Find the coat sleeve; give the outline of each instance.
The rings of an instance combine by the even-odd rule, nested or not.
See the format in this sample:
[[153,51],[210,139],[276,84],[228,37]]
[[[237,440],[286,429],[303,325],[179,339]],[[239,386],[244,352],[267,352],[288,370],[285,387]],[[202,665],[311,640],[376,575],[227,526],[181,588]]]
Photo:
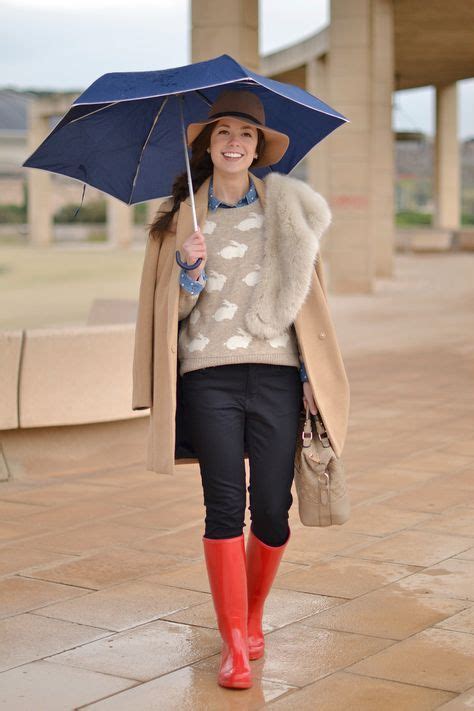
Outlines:
[[153,380],[153,353],[154,319],[154,298],[156,282],[158,260],[161,247],[161,240],[156,240],[149,236],[146,245],[139,292],[138,308],[135,332],[135,338],[133,364],[132,410],[139,410],[148,408],[152,406]]

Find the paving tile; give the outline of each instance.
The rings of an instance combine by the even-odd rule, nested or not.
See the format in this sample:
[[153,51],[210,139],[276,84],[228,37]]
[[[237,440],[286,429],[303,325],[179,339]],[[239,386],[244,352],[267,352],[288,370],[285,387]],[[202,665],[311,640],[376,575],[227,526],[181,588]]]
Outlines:
[[85,591],[81,588],[76,588],[70,585],[63,585],[17,576],[0,580],[0,618],[7,617],[40,608],[57,601],[84,595]]
[[474,605],[469,605],[471,606],[459,613],[455,614],[436,624],[436,627],[444,628],[474,634]]
[[100,496],[110,489],[96,484],[74,483],[73,482],[56,484],[44,483],[40,485],[31,486],[15,491],[4,490],[4,484],[0,484],[0,497],[3,501],[20,502],[27,504],[47,506],[57,506],[71,502],[75,502],[83,498],[87,498],[95,496]]
[[400,588],[414,592],[432,594],[441,596],[474,601],[474,561],[451,558],[417,573],[398,581],[397,584]]
[[214,630],[195,627],[159,620],[141,626],[130,631],[119,633],[105,639],[89,643],[70,651],[54,656],[55,662],[131,679],[145,681],[170,672],[219,652],[222,646],[220,633]]
[[401,563],[423,567],[427,567],[468,549],[473,541],[469,538],[451,535],[445,535],[432,532],[422,531],[417,529],[400,532],[380,540],[358,548],[355,553],[348,552],[342,555],[354,556],[360,558]]
[[[18,502],[2,501],[0,499],[0,521],[5,522],[18,520],[31,514],[43,510],[43,507],[37,505]],[[1,483],[0,485],[0,492],[1,490]]]
[[429,519],[430,515],[426,513],[396,509],[383,503],[362,504],[355,508],[352,508],[350,518],[344,525],[344,529],[347,531],[374,536],[385,536],[410,527],[415,526]]
[[0,576],[29,570],[31,568],[55,562],[59,563],[71,560],[71,556],[48,551],[43,551],[29,547],[27,541],[21,541],[17,543],[11,543],[0,547]]
[[200,525],[169,532],[157,534],[153,533],[150,537],[127,544],[130,548],[146,551],[154,551],[175,556],[192,559],[203,559],[203,546],[202,539],[204,532],[204,523],[198,524]]
[[449,481],[454,488],[459,488],[471,493],[471,496],[466,501],[462,502],[467,505],[474,505],[474,502],[472,494],[474,493],[474,464],[466,469],[454,474],[450,474]]
[[3,522],[0,521],[0,544],[4,543],[8,543],[12,541],[19,541],[31,537],[37,533],[41,533],[44,531],[37,524],[31,521],[31,517],[20,522],[7,521]]
[[283,571],[277,575],[274,586],[282,588],[317,594],[351,599],[416,572],[419,568],[413,566],[366,560],[353,559],[348,557],[334,556],[328,560],[319,562],[300,570],[293,570],[287,573]]
[[398,463],[403,468],[404,461],[408,464],[410,469],[418,469],[429,470],[443,474],[447,471],[454,473],[467,467],[472,461],[469,456],[448,452],[443,447],[434,451],[431,449],[418,455],[412,455],[408,457],[404,456],[399,459]]
[[427,483],[410,489],[400,494],[396,494],[389,497],[385,500],[385,504],[391,507],[430,513],[440,512],[453,506],[463,504],[466,496],[465,491],[453,487],[444,480],[444,484],[436,483]]
[[78,502],[56,507],[51,507],[44,511],[29,516],[28,521],[37,527],[56,528],[68,528],[75,524],[82,524],[87,521],[115,517],[135,511],[136,509],[119,504],[114,504],[110,503],[104,499],[89,500],[85,499]]
[[209,594],[188,590],[184,590],[160,585],[158,577],[151,575],[126,583],[121,584],[66,601],[42,607],[37,613],[45,616],[117,631],[122,631],[194,606],[202,607],[202,603],[209,600]]
[[[270,633],[266,637],[266,649],[264,657],[252,662],[252,671],[255,678],[261,678],[295,686],[303,686],[334,672],[368,655],[372,655],[389,645],[393,644],[391,640],[330,630],[324,630],[308,627],[300,621]],[[192,666],[217,673],[221,655],[215,655]]]
[[[264,633],[271,631],[337,605],[341,604],[342,599],[272,588],[266,601],[263,619],[263,629]],[[206,627],[217,628],[216,618],[212,598],[206,602],[164,617],[167,620]]]
[[0,646],[0,672],[50,655],[54,655],[66,650],[109,635],[109,631],[91,627],[58,620],[48,619],[27,613],[0,621],[0,638],[3,642]]
[[447,692],[381,679],[376,679],[342,671],[338,671],[325,678],[306,686],[302,689],[296,689],[274,702],[271,707],[279,711],[327,711],[349,710],[358,711],[432,711],[454,696],[452,692]]
[[250,689],[234,691],[217,686],[216,674],[192,667],[186,667],[148,682],[140,684],[132,689],[86,707],[92,711],[105,711],[110,708],[116,711],[129,711],[134,708],[143,711],[206,711],[256,711],[288,691],[290,686],[265,680],[257,680]]
[[346,530],[345,524],[341,526],[321,527],[305,527],[292,531],[289,543],[285,550],[283,560],[292,563],[301,563],[306,564],[318,561],[329,554],[344,551],[351,548],[355,545],[365,545],[374,539],[370,536],[362,535]]
[[205,509],[200,496],[180,501],[176,501],[169,504],[163,504],[159,506],[122,516],[119,522],[125,525],[156,529],[169,529],[201,522],[204,518],[205,514]]
[[374,677],[388,679],[456,692],[464,691],[474,684],[474,635],[435,628],[425,630],[382,651],[352,665],[348,670]]
[[64,584],[80,586],[91,589],[101,589],[160,570],[177,569],[181,564],[176,559],[159,554],[131,550],[123,547],[116,547],[93,554],[84,556],[74,561],[38,569],[28,575],[38,579],[59,582]]
[[98,521],[57,531],[36,537],[31,541],[35,548],[49,550],[67,554],[75,555],[117,545],[123,545],[127,546],[144,540],[154,534],[147,529],[123,525],[112,519],[104,522]]
[[394,483],[397,485],[394,488],[399,492],[412,486],[421,484],[436,477],[436,473],[421,470],[415,471],[394,467],[390,467],[385,464],[370,472],[362,471],[358,472],[349,479],[349,484],[351,487],[364,488],[373,491],[384,491],[388,488],[393,488]]
[[[182,565],[174,571],[159,573],[160,583],[171,586],[195,590],[206,592],[210,592],[210,590],[205,562],[201,560],[189,565]],[[296,565],[282,561],[279,568],[282,574],[308,567]]]
[[438,707],[444,711],[466,711],[474,709],[474,685],[472,688],[459,695],[452,700]]
[[200,480],[196,478],[196,482],[190,481],[186,483],[186,489],[184,489],[184,485],[181,477],[177,477],[175,481],[167,481],[171,477],[167,477],[165,481],[160,481],[160,483],[126,489],[121,489],[109,495],[108,500],[130,506],[147,509],[155,507],[165,502],[188,499],[201,494],[202,486]]
[[471,604],[467,601],[445,598],[433,595],[413,594],[388,584],[379,590],[375,590],[357,598],[305,618],[304,623],[310,626],[378,636],[396,640],[400,640],[437,623],[456,614]]
[[108,695],[117,693],[137,683],[129,680],[45,661],[36,661],[5,672],[1,675],[0,694],[0,706],[10,711],[20,711],[46,709],[50,711],[69,711]]
[[[448,533],[452,535],[466,536],[470,536],[474,537],[474,514],[471,507],[457,506],[448,509],[439,514],[432,516],[429,520],[419,523],[416,527],[417,530],[433,531],[443,533]],[[473,492],[472,499],[474,504],[474,490]]]

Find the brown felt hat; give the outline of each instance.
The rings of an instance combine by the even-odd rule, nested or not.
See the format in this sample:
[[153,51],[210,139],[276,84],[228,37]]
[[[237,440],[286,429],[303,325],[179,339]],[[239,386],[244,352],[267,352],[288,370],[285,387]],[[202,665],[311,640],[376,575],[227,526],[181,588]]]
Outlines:
[[280,161],[287,150],[290,140],[286,134],[267,127],[265,123],[265,113],[263,105],[258,96],[251,91],[230,89],[222,92],[214,102],[210,108],[207,120],[189,124],[187,128],[187,138],[189,147],[195,139],[207,124],[215,122],[224,117],[233,117],[242,119],[262,130],[265,138],[265,146],[263,152],[252,165],[252,167],[261,167],[274,164]]

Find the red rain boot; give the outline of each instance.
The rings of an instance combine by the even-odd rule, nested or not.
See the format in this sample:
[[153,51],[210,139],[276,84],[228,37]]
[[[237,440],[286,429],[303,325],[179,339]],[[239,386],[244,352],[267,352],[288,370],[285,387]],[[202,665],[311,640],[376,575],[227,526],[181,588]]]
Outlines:
[[203,541],[206,564],[211,591],[219,629],[223,640],[221,663],[218,678],[218,684],[223,687],[244,689],[252,687],[252,681],[248,653],[247,622],[248,609],[244,535],[238,537],[225,539],[210,539],[203,537]]
[[259,659],[264,653],[264,638],[262,630],[262,620],[265,601],[271,588],[283,554],[291,534],[291,530],[285,544],[277,547],[267,545],[257,538],[250,528],[247,544],[246,558],[247,570],[248,600],[248,630],[249,660]]

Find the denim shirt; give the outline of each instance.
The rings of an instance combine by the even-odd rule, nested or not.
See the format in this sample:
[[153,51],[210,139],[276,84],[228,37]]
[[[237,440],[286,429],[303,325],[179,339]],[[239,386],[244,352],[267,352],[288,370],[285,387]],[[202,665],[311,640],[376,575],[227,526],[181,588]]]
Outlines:
[[[208,211],[215,211],[218,207],[229,208],[240,207],[251,203],[258,199],[258,195],[252,178],[249,176],[250,187],[247,192],[238,202],[233,205],[224,202],[215,197],[213,190],[213,176],[211,175],[208,194]],[[194,280],[190,278],[187,270],[182,269],[180,273],[180,284],[185,290],[194,295],[199,294],[204,287],[207,280],[207,276],[203,267],[199,280]],[[302,361],[299,370],[301,382],[304,382],[308,380],[304,364]]]

